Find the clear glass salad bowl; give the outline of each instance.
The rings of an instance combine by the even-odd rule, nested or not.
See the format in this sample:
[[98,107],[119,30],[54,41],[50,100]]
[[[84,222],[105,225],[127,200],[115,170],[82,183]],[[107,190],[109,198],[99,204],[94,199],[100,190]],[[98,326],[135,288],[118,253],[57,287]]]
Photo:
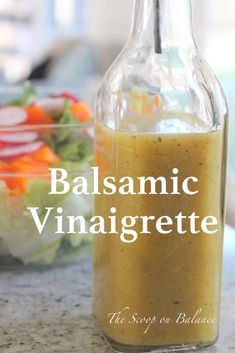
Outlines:
[[[63,233],[56,233],[57,226],[56,219],[58,207],[63,209],[63,217],[82,215],[88,223],[92,212],[92,196],[74,195],[71,190],[65,194],[51,195],[51,179],[50,168],[63,168],[68,174],[67,180],[71,185],[75,176],[85,176],[89,182],[91,175],[91,168],[93,161],[93,120],[89,109],[85,104],[69,93],[45,95],[45,91],[37,96],[35,89],[31,85],[26,85],[21,95],[16,95],[17,90],[13,90],[14,94],[1,95],[0,116],[0,269],[16,265],[60,265],[72,263],[80,260],[82,255],[88,252],[90,248],[91,238],[89,234],[81,234],[79,224],[75,224],[74,234],[67,234],[67,224],[63,225]],[[37,213],[41,223],[45,219],[47,207],[52,210],[40,234],[29,209],[37,209]]]

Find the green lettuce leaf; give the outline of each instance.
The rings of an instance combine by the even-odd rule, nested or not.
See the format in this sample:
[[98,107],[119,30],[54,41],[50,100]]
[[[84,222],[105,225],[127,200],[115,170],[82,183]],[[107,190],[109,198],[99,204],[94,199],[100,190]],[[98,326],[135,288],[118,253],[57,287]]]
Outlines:
[[63,145],[58,148],[58,154],[63,160],[70,161],[77,161],[79,162],[85,160],[85,159],[87,155],[87,145],[85,142],[77,141],[77,142],[66,145]]

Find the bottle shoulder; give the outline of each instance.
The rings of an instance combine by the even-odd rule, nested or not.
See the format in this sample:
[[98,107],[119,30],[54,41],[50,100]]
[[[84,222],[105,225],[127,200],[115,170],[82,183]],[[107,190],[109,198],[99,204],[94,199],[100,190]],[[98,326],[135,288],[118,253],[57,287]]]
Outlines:
[[97,97],[97,118],[105,121],[106,126],[113,118],[116,122],[120,119],[124,120],[131,116],[133,117],[144,116],[152,119],[153,115],[161,114],[167,116],[167,114],[185,114],[196,116],[211,129],[216,128],[225,124],[228,111],[225,96],[222,88],[218,80],[201,54],[196,48],[190,49],[169,48],[165,50],[162,55],[157,55],[151,51],[150,47],[129,50],[125,48],[106,74],[99,90]]

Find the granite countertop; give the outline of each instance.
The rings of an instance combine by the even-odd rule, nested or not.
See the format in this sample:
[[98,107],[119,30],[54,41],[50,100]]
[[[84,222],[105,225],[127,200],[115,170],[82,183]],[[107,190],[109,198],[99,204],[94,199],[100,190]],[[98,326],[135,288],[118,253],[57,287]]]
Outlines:
[[[36,271],[24,272],[19,271],[11,272],[0,272],[0,311],[1,315],[0,324],[0,353],[106,353],[112,351],[100,336],[93,322],[91,312],[91,270],[90,259],[87,260],[79,264],[64,268],[57,268],[45,271],[35,272]],[[235,353],[235,277],[234,273],[235,263],[235,236],[231,230],[226,237],[224,269],[221,328],[221,337],[215,346],[199,351],[205,353]]]

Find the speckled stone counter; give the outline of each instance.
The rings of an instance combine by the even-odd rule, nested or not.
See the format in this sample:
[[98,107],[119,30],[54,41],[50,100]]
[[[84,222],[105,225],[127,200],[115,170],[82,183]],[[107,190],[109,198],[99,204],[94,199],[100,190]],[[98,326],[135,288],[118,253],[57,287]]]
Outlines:
[[[81,263],[70,267],[53,269],[49,271],[11,272],[0,272],[0,353],[105,353],[112,351],[100,336],[93,322],[91,314],[91,270],[90,259]],[[221,334],[219,342],[215,346],[199,351],[205,353],[235,353],[235,235],[230,231],[226,237],[223,293],[221,325]]]

